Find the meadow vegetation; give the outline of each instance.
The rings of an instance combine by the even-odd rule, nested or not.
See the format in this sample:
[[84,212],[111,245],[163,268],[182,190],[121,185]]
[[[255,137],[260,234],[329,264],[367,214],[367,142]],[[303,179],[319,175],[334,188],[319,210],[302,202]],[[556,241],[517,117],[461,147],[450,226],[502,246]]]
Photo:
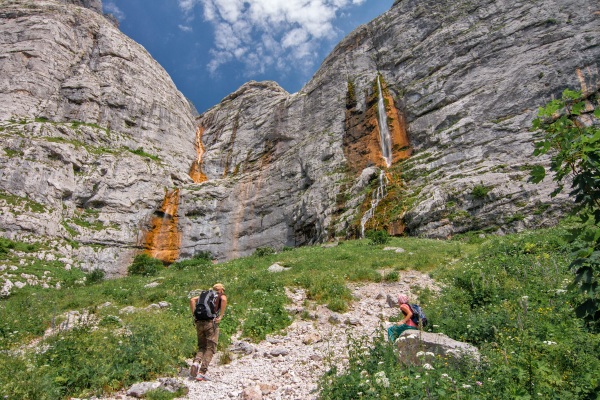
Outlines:
[[[106,280],[95,271],[85,275],[80,270],[65,271],[60,264],[43,265],[63,281],[63,290],[23,287],[0,301],[0,394],[9,399],[52,399],[93,396],[160,376],[177,375],[195,351],[195,337],[189,310],[189,293],[223,281],[230,301],[227,318],[222,321],[219,348],[225,350],[238,330],[249,340],[257,341],[290,325],[291,319],[286,310],[285,286],[306,288],[309,300],[343,313],[353,299],[345,283],[398,279],[398,272],[409,268],[427,272],[444,285],[440,295],[421,290],[420,299],[431,322],[429,329],[478,345],[483,357],[479,365],[466,361],[458,366],[436,356],[421,367],[401,368],[393,348],[382,335],[367,347],[363,338],[356,338],[348,371],[333,369],[322,380],[323,399],[392,398],[470,398],[474,399],[553,398],[589,398],[600,389],[600,341],[572,311],[579,294],[565,290],[573,275],[568,269],[570,248],[565,227],[486,239],[474,234],[447,241],[412,238],[386,238],[387,246],[402,247],[406,252],[383,251],[384,245],[370,239],[342,242],[334,248],[307,247],[278,252],[262,251],[255,255],[215,265],[206,254],[164,268],[146,257],[138,257],[128,277]],[[0,255],[3,263],[16,262],[14,251],[36,251],[34,246],[2,239]],[[79,311],[79,323],[67,330],[63,325],[67,311]],[[282,273],[270,273],[266,269],[275,262],[290,269]],[[162,300],[171,304],[163,310],[146,308]],[[38,342],[46,328],[63,328]],[[126,314],[119,311],[130,305],[137,310]],[[75,283],[87,277],[87,284]],[[158,286],[146,287],[156,281]]]

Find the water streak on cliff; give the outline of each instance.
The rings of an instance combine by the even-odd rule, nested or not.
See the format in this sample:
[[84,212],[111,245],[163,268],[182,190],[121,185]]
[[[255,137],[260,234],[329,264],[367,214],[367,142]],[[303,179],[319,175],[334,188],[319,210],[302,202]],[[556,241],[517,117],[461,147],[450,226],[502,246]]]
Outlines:
[[392,164],[392,143],[389,129],[387,121],[387,114],[379,76],[377,77],[378,91],[378,122],[380,137],[380,141],[382,156],[384,158],[386,166],[389,168]]
[[207,176],[203,173],[202,168],[202,157],[205,152],[204,146],[202,142],[202,137],[205,129],[201,126],[199,126],[196,131],[196,135],[195,146],[197,154],[197,158],[192,164],[190,168],[189,175],[195,183],[200,183],[208,180]]
[[373,217],[376,209],[378,205],[385,196],[386,194],[386,188],[389,181],[384,171],[381,169],[379,177],[379,184],[376,190],[372,194],[371,202],[371,206],[369,210],[362,215],[361,222],[361,237],[365,238],[364,237],[366,223]]
[[165,197],[161,206],[153,215],[150,228],[146,236],[145,243],[145,251],[152,257],[160,260],[166,264],[170,264],[176,261],[179,255],[181,240],[181,233],[178,226],[179,217],[177,212],[179,203],[179,188],[172,191],[165,190]]

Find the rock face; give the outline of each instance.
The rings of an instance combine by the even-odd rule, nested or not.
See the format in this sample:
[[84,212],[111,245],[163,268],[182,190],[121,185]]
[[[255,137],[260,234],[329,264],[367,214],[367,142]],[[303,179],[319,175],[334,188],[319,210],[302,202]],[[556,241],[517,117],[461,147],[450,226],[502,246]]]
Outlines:
[[155,211],[167,221],[171,216],[159,210],[166,193],[173,188],[192,182],[188,175],[189,166],[196,156],[194,148],[195,126],[193,114],[186,99],[175,87],[169,76],[142,47],[125,36],[98,12],[100,1],[77,2],[91,9],[55,1],[23,1],[4,1],[1,12],[0,51],[0,144],[0,226],[3,236],[28,240],[53,238],[64,252],[79,260],[83,269],[101,268],[112,274],[120,274],[145,243],[144,232],[151,230],[151,221]]
[[534,135],[529,129],[538,108],[568,87],[592,93],[599,89],[598,69],[600,32],[598,4],[590,0],[517,2],[499,1],[397,1],[387,13],[354,31],[335,48],[312,79],[299,93],[288,94],[273,82],[250,82],[199,117],[203,142],[201,170],[208,181],[182,190],[182,255],[208,249],[219,259],[247,254],[259,246],[295,246],[319,242],[338,235],[357,236],[360,217],[366,211],[379,169],[383,168],[376,105],[378,96],[377,77],[381,79],[393,144],[393,166],[386,170],[390,188],[367,227],[385,228],[393,234],[405,230],[410,234],[443,237],[470,230],[483,230],[500,233],[553,224],[570,204],[564,196],[550,199],[554,184],[534,185],[527,183],[528,171],[537,160],[532,159]]
[[[101,268],[112,274],[121,274],[136,253],[144,250],[168,263],[206,251],[221,260],[249,254],[259,247],[278,248],[318,243],[337,236],[356,237],[365,229],[382,228],[390,232],[445,237],[470,230],[505,232],[553,224],[570,204],[565,197],[549,198],[553,185],[527,184],[534,135],[528,128],[537,108],[567,87],[597,94],[600,30],[598,5],[594,0],[476,1],[398,0],[387,13],[355,30],[335,48],[301,92],[290,94],[273,82],[249,82],[199,117],[165,72],[142,47],[123,35],[102,15],[100,0],[9,0],[2,3],[0,39],[0,227],[3,236],[28,240],[53,239],[53,245],[86,269]],[[381,150],[384,120],[389,130],[392,166],[387,166]],[[373,217],[361,218],[371,208]]]
[[100,0],[61,0],[61,2],[68,4],[78,5],[79,6],[91,9],[99,13],[102,13],[102,1]]

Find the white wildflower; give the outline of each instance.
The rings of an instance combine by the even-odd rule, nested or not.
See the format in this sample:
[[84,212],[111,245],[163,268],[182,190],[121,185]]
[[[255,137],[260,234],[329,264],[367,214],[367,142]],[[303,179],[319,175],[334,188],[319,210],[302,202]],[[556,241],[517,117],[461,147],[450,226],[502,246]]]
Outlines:
[[420,379],[421,376],[420,375],[416,375],[415,378],[416,379]]
[[421,357],[421,356],[425,355],[425,352],[421,351],[417,352],[416,355],[417,357]]
[[436,355],[432,352],[426,352],[425,355],[434,357]]
[[429,370],[434,370],[435,368],[431,365],[427,363],[426,362],[423,366],[424,369]]
[[374,375],[376,379],[375,381],[377,384],[387,388],[390,384],[389,379],[386,377],[385,372],[386,371],[380,371]]
[[464,385],[463,383],[462,388],[467,389],[471,388],[471,385],[465,384]]

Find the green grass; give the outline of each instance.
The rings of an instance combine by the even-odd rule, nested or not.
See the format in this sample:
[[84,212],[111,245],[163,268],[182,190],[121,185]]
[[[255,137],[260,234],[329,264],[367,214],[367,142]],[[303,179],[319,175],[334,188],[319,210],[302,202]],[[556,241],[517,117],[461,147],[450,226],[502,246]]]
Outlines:
[[0,191],[0,204],[4,203],[11,206],[20,208],[25,211],[30,212],[39,213],[43,213],[48,211],[46,207],[42,204],[24,197],[17,196],[6,192]]
[[150,154],[144,151],[145,150],[141,147],[140,147],[136,149],[132,149],[128,147],[125,146],[125,149],[130,152],[139,156],[149,158],[155,161],[160,161],[160,157],[156,156],[157,155]]
[[[221,324],[220,350],[225,350],[238,330],[247,339],[257,341],[288,326],[292,322],[285,309],[287,302],[284,287],[305,288],[309,299],[338,312],[344,312],[353,298],[347,287],[348,282],[396,280],[399,271],[412,269],[426,272],[445,285],[440,295],[425,290],[420,293],[420,303],[425,306],[431,329],[474,344],[480,348],[485,361],[476,367],[470,364],[448,367],[443,359],[431,360],[435,370],[399,368],[394,351],[381,336],[368,352],[354,350],[350,369],[342,374],[333,368],[322,380],[324,399],[393,398],[421,398],[425,392],[432,398],[497,399],[528,398],[583,398],[598,389],[600,344],[598,337],[585,332],[571,310],[572,295],[563,291],[571,276],[567,270],[569,250],[564,240],[565,230],[556,229],[490,239],[472,235],[464,235],[452,241],[411,238],[391,238],[387,246],[402,247],[406,252],[383,251],[384,245],[373,245],[369,239],[343,242],[333,248],[305,247],[272,254],[268,251],[213,266],[208,256],[176,263],[152,276],[135,275],[113,280],[97,279],[87,285],[78,283],[85,275],[79,270],[65,271],[61,263],[21,266],[18,273],[38,273],[46,269],[69,290],[44,289],[28,287],[14,291],[10,297],[0,300],[0,392],[9,399],[53,399],[94,396],[159,376],[174,375],[195,352],[195,338],[189,307],[189,292],[223,282],[229,301],[226,317]],[[61,322],[61,316],[72,309],[91,316],[77,329],[65,331],[42,341],[39,346],[48,350],[40,352],[30,349],[21,354],[12,352],[43,334],[45,329]],[[0,241],[0,263],[16,263],[15,249],[28,249],[24,243]],[[141,309],[160,301],[167,301],[172,305],[165,310],[149,311]],[[280,273],[268,273],[267,268],[276,262],[290,269]],[[131,314],[118,313],[125,306],[135,306],[141,310]],[[154,281],[161,283],[155,287],[144,287]],[[443,373],[453,378],[445,381]],[[391,384],[386,388],[384,376]],[[355,345],[363,346],[358,337]]]
[[561,229],[547,230],[494,238],[483,243],[478,251],[451,267],[437,268],[432,272],[433,278],[445,284],[440,296],[425,291],[420,297],[421,304],[425,304],[431,330],[444,333],[453,338],[475,344],[481,352],[482,362],[476,364],[469,360],[448,364],[449,360],[438,356],[426,358],[428,365],[400,368],[394,348],[380,336],[367,352],[361,350],[364,343],[357,341],[349,369],[341,374],[333,368],[321,381],[322,399],[391,399],[395,398],[470,399],[596,399],[600,389],[600,337],[585,330],[582,322],[575,317],[573,308],[577,295],[565,289],[574,276],[567,270],[571,252],[565,240],[567,233]]

